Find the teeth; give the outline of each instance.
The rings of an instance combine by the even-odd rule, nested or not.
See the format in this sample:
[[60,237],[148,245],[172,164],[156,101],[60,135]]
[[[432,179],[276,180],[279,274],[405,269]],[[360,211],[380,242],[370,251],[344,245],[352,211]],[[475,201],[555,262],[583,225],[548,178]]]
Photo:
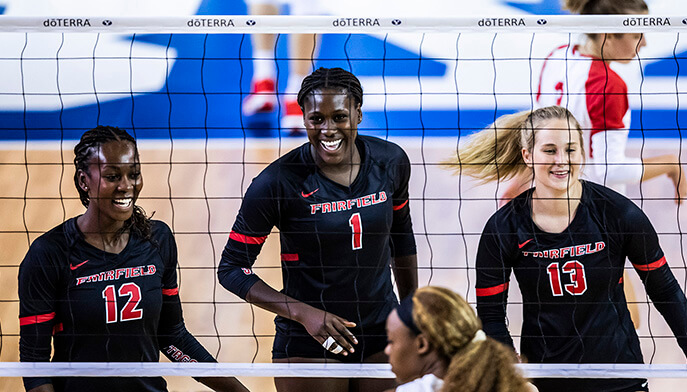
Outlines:
[[337,139],[339,140],[331,141],[321,141],[321,145],[323,146],[325,150],[332,151],[334,151],[338,149],[341,143],[342,139]]
[[114,200],[114,204],[115,204],[122,207],[129,207],[132,203],[132,198],[124,198],[122,199],[116,199]]

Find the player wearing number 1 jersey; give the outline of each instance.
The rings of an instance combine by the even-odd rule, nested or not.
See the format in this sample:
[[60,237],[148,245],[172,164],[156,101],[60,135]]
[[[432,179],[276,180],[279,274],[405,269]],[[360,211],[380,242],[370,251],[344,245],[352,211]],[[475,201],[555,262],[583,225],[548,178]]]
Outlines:
[[[100,126],[85,133],[75,148],[75,181],[82,203],[88,208],[85,214],[67,220],[34,241],[20,267],[19,274],[20,324],[20,361],[39,362],[51,360],[51,340],[54,345],[53,362],[158,362],[160,350],[173,362],[215,362],[213,358],[187,330],[183,318],[176,279],[177,253],[175,240],[169,228],[163,222],[149,220],[135,203],[142,187],[139,159],[134,138],[118,128]],[[160,377],[33,377],[24,379],[25,388],[30,392],[131,391],[163,392],[167,390],[165,381]],[[199,378],[198,380],[218,391],[247,391],[235,378]]]
[[[460,150],[463,167],[475,167],[469,173],[484,180],[492,176],[511,177],[524,170],[533,171],[535,187],[521,194],[492,215],[482,232],[476,260],[477,278],[476,286],[477,308],[485,332],[490,336],[512,346],[513,341],[506,325],[506,309],[510,274],[515,273],[523,298],[523,321],[520,350],[527,361],[541,363],[639,363],[643,361],[638,338],[627,308],[622,281],[625,258],[629,259],[642,280],[650,297],[673,331],[683,352],[687,352],[687,303],[683,292],[670,270],[659,244],[658,237],[647,217],[633,202],[607,187],[578,179],[583,161],[582,131],[570,112],[561,107],[548,107],[500,118],[493,127],[479,133]],[[536,379],[532,382],[542,391],[646,391],[646,380],[630,379]],[[495,151],[495,140],[513,149],[503,149],[480,162],[472,158],[488,156],[487,151]],[[499,162],[499,174],[495,173],[495,162]]]
[[[417,285],[415,246],[408,203],[409,160],[403,150],[395,144],[372,137],[357,135],[357,125],[362,119],[362,89],[355,75],[338,68],[320,68],[304,80],[298,99],[303,111],[309,142],[290,152],[270,165],[254,179],[246,194],[228,240],[219,269],[219,278],[224,287],[245,299],[277,314],[273,358],[275,362],[305,362],[325,359],[352,362],[371,361],[386,362],[383,352],[386,343],[384,325],[386,318],[397,301],[392,289],[390,265],[394,264],[394,272],[400,296],[410,293]],[[280,229],[283,290],[279,293],[259,279],[251,267],[273,227]],[[348,380],[335,379],[313,380],[276,378],[277,390],[308,390],[317,386],[326,391],[349,391]],[[350,390],[382,390],[390,387],[388,380],[369,381],[354,380]]]

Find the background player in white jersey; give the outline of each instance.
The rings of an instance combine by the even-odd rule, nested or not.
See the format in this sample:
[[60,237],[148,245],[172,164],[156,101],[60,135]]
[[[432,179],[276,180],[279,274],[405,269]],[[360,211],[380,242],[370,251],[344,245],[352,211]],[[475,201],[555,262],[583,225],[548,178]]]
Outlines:
[[[624,193],[627,184],[634,184],[667,174],[675,186],[677,203],[687,195],[687,181],[677,156],[670,154],[652,157],[633,158],[625,155],[630,125],[630,110],[628,100],[628,89],[626,83],[611,67],[612,63],[629,63],[647,43],[643,35],[639,33],[611,34],[585,34],[583,43],[575,45],[563,45],[554,49],[547,57],[542,68],[536,95],[537,107],[560,105],[570,110],[579,122],[588,137],[587,176],[592,180]],[[648,14],[648,7],[644,0],[565,0],[564,5],[571,12],[584,15],[637,14]]]
[[[627,257],[642,280],[649,296],[672,330],[683,353],[687,353],[687,301],[666,260],[653,227],[644,213],[629,199],[606,187],[578,178],[585,158],[581,128],[569,111],[558,105],[501,117],[493,126],[474,135],[459,150],[463,172],[483,180],[512,177],[526,170],[534,173],[534,188],[522,193],[492,215],[482,233],[476,259],[477,280],[476,285],[477,309],[487,335],[512,346],[513,342],[506,324],[506,308],[511,272],[517,279],[523,299],[523,320],[520,351],[528,361],[546,363],[642,363],[643,359],[638,337],[629,315],[623,289],[623,270]],[[534,383],[542,392],[633,391],[647,390],[645,379],[534,379]]]
[[[289,75],[282,103],[281,116],[281,128],[290,132],[294,135],[300,134],[303,126],[302,119],[302,112],[296,98],[302,79],[312,71],[314,58],[317,52],[318,40],[316,34],[288,34],[288,41],[289,58],[288,67]],[[277,73],[275,59],[276,36],[272,34],[252,34],[253,56],[253,74],[250,95],[243,101],[243,113],[248,116],[260,113],[274,112],[279,104],[277,93]],[[251,15],[279,15],[282,7],[288,5],[290,15],[316,15],[321,14],[318,0],[246,0]]]

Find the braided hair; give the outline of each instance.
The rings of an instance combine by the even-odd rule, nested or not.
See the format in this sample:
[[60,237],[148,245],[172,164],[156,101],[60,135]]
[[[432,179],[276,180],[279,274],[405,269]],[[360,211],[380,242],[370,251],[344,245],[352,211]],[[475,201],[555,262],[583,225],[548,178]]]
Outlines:
[[[83,134],[79,142],[74,149],[75,158],[74,163],[76,170],[74,177],[74,182],[82,204],[88,209],[90,199],[87,191],[81,188],[79,184],[79,170],[89,173],[89,160],[99,149],[103,145],[110,142],[128,142],[132,144],[136,153],[136,159],[138,160],[137,144],[135,139],[124,130],[117,127],[109,126],[97,126],[97,127],[87,131]],[[141,207],[134,205],[132,216],[126,221],[122,228],[118,230],[117,235],[120,235],[129,230],[133,233],[145,239],[151,239],[151,226],[150,219]]]
[[356,106],[363,104],[363,90],[360,82],[358,78],[350,72],[340,68],[326,68],[320,67],[304,79],[297,97],[297,102],[304,112],[304,105],[306,97],[313,93],[315,90],[329,88],[338,88],[346,90],[348,96],[352,97]]

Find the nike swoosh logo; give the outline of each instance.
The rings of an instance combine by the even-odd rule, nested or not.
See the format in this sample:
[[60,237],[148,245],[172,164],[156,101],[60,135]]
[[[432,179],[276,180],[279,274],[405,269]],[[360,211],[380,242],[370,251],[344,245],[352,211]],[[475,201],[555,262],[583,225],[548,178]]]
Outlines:
[[318,188],[313,191],[309,193],[307,193],[307,194],[302,191],[301,193],[302,197],[307,198],[319,190],[319,188]]
[[72,271],[75,270],[89,261],[90,260],[86,260],[81,263],[80,263],[75,266],[70,264],[70,268]]
[[518,248],[520,249],[522,248],[531,241],[534,239],[530,239],[526,241],[521,244],[518,244]]

